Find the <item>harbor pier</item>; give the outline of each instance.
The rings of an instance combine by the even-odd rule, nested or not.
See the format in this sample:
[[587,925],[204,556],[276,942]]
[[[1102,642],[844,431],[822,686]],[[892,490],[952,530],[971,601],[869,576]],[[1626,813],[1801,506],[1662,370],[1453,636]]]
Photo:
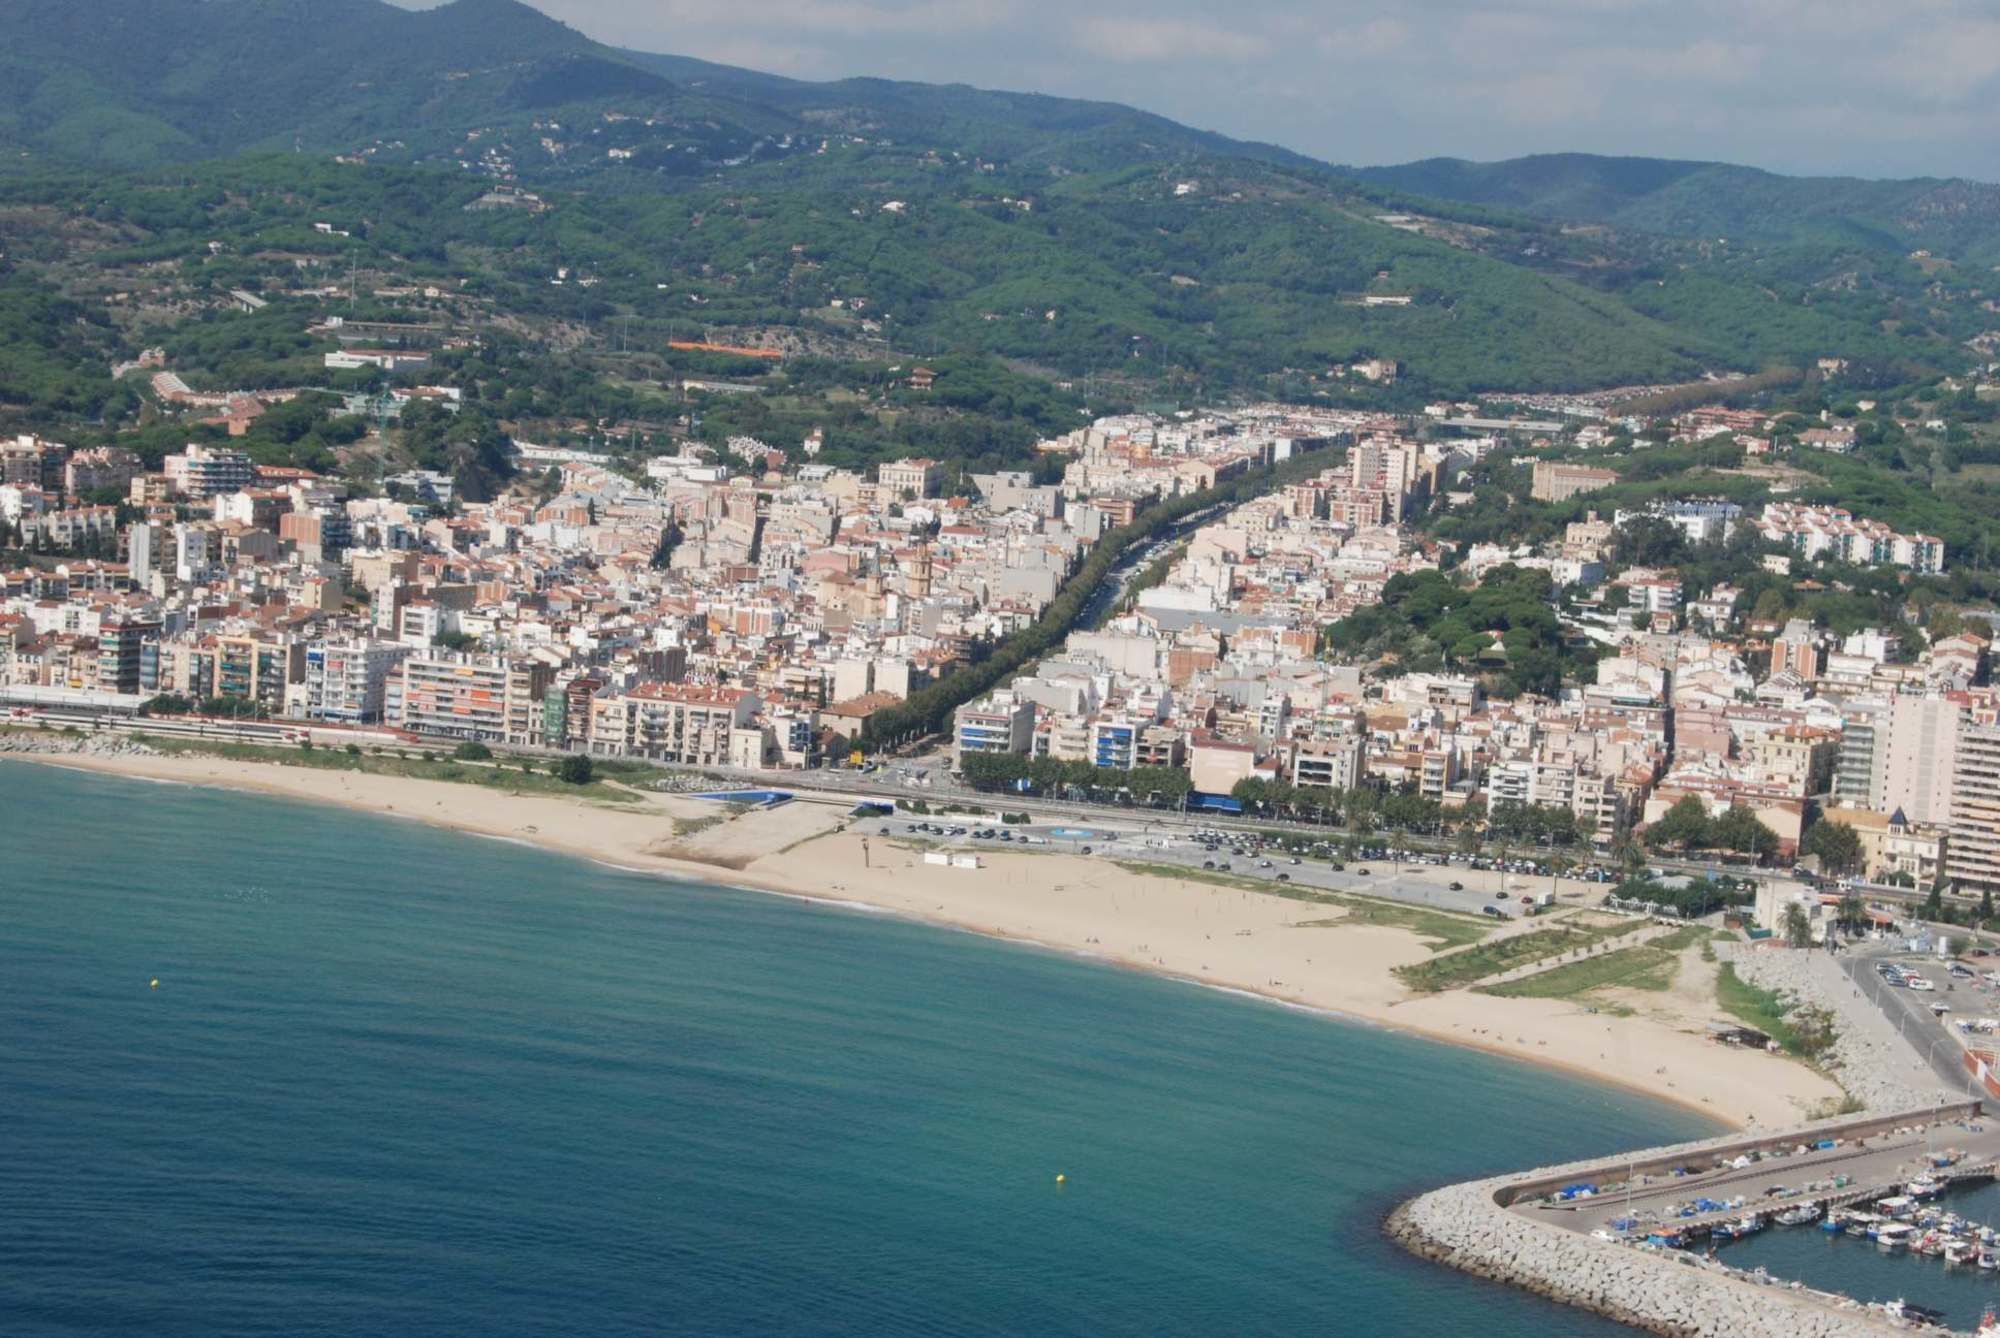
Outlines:
[[[1988,1119],[1980,1102],[1967,1100],[1889,1114],[1848,1117],[1596,1158],[1449,1186],[1407,1201],[1391,1214],[1386,1229],[1405,1249],[1482,1277],[1500,1280],[1662,1335],[1748,1338],[1821,1338],[1911,1331],[1928,1325],[1918,1308],[1867,1306],[1857,1299],[1780,1280],[1754,1278],[1706,1253],[1662,1244],[1662,1237],[1677,1233],[1685,1244],[1703,1243],[1721,1227],[1810,1206],[1823,1212],[1898,1194],[1919,1180],[1937,1191],[1992,1178],[2000,1160],[2000,1122]],[[1970,1317],[1954,1316],[1961,1331],[1971,1332]]]

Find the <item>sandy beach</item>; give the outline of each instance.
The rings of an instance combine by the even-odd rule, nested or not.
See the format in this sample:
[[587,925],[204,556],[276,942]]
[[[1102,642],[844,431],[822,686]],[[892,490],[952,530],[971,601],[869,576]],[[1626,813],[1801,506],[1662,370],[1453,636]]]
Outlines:
[[1423,941],[1404,929],[1342,924],[1340,908],[1179,878],[1134,874],[1108,861],[1059,854],[982,851],[979,870],[928,866],[917,849],[865,827],[851,831],[842,805],[802,802],[735,815],[713,802],[649,793],[617,805],[463,784],[198,756],[75,755],[17,756],[17,760],[247,791],[329,804],[535,845],[633,870],[883,910],[930,922],[1031,943],[1406,1030],[1436,1039],[1570,1070],[1695,1108],[1731,1126],[1786,1124],[1841,1093],[1831,1081],[1790,1059],[1715,1045],[1702,1032],[1715,1015],[1697,956],[1690,950],[1675,989],[1649,996],[1626,1016],[1563,1000],[1502,998],[1460,991],[1416,996],[1391,973],[1396,966],[1431,956]]

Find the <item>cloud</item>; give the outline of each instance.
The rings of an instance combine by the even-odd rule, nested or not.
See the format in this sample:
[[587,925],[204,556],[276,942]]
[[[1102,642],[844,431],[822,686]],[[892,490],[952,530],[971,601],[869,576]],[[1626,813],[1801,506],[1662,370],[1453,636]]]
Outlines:
[[1169,17],[1127,16],[1086,18],[1071,25],[1073,40],[1081,51],[1109,60],[1130,63],[1153,63],[1220,60],[1245,61],[1267,57],[1273,49],[1269,40],[1256,32],[1222,28],[1194,20]]

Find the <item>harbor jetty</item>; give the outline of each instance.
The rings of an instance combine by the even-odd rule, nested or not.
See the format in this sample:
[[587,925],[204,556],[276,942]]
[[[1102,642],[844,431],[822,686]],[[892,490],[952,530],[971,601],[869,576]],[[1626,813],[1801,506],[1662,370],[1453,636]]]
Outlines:
[[1389,1216],[1387,1233],[1414,1253],[1663,1335],[1741,1338],[1826,1338],[1911,1331],[1930,1322],[1919,1308],[1867,1306],[1856,1299],[1734,1269],[1712,1252],[1671,1247],[1664,1237],[1686,1244],[1725,1238],[1732,1224],[1810,1208],[1822,1213],[1900,1193],[1914,1179],[1940,1186],[1991,1179],[2000,1160],[2000,1123],[1986,1118],[1979,1101],[1961,1101],[1890,1114],[1845,1117],[1591,1159],[1448,1186],[1403,1203]]

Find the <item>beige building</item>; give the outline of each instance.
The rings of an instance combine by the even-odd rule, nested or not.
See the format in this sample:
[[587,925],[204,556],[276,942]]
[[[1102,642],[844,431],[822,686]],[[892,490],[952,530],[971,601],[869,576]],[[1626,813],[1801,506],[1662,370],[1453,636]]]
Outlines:
[[[590,706],[589,747],[593,753],[614,756],[636,755],[677,763],[706,766],[733,765],[740,754],[733,735],[749,727],[759,701],[755,694],[738,688],[672,683],[643,683],[624,693],[594,698]],[[761,730],[757,742],[744,744],[762,758]]]
[[943,468],[938,462],[925,458],[907,458],[893,462],[885,462],[878,466],[878,483],[888,500],[899,500],[909,496],[920,499],[934,496],[943,482]]
[[1946,698],[1899,696],[1893,701],[1889,734],[1882,809],[1900,809],[1914,822],[1947,825],[1953,820],[1953,779],[1958,746],[1961,707]]
[[1958,738],[1953,781],[1954,797],[1946,875],[1959,890],[2000,892],[2000,723],[1967,724]]
[[1531,497],[1539,501],[1558,502],[1615,484],[1619,478],[1614,470],[1540,459],[1533,467]]
[[1899,874],[1907,875],[1918,889],[1933,886],[1944,872],[1947,844],[1946,830],[1936,825],[1911,822],[1900,809],[1892,813],[1856,808],[1828,808],[1822,812],[1822,820],[1842,823],[1855,831],[1861,847],[1861,875],[1871,882],[1885,882]]

